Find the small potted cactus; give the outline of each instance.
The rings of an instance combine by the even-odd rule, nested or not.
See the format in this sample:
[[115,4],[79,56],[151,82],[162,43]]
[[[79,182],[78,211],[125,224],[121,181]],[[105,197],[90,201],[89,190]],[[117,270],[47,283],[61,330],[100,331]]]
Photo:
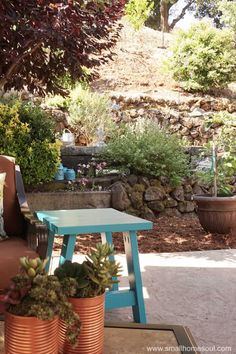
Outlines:
[[70,303],[68,302],[67,298],[74,295],[76,290],[75,283],[73,279],[68,280],[68,286],[64,289],[56,276],[46,274],[45,269],[47,261],[39,258],[31,259],[25,257],[20,258],[21,269],[20,273],[13,277],[11,286],[5,293],[1,300],[0,307],[0,312],[4,313],[5,321],[5,352],[8,354],[22,354],[29,353],[40,354],[44,353],[51,354],[58,354],[58,322],[60,317],[67,325],[67,331],[66,336],[71,345],[75,345],[78,339],[80,328],[80,323],[79,316],[75,314]]
[[105,290],[111,288],[114,283],[117,283],[117,278],[121,269],[120,265],[110,258],[113,254],[113,246],[106,244],[97,244],[95,249],[92,250],[81,264],[79,263],[68,261],[55,270],[55,274],[61,282],[63,288],[68,287],[67,283],[71,281],[71,278],[76,281],[76,292],[69,300],[72,305],[75,312],[79,315],[81,322],[81,331],[79,339],[78,346],[73,348],[69,342],[65,339],[65,333],[67,325],[64,321],[60,321],[59,328],[59,353],[66,354],[102,354],[104,341],[104,316]]

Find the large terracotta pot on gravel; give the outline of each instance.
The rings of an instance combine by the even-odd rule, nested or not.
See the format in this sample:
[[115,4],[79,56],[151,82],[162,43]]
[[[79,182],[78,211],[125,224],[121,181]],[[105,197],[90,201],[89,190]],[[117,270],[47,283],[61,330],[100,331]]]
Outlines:
[[16,316],[7,312],[5,315],[5,354],[58,354],[58,317],[51,320],[45,320],[47,321],[40,320],[34,317],[28,317]]
[[236,196],[228,197],[222,197],[200,196],[196,196],[192,197],[197,204],[197,213],[201,224],[205,231],[213,233],[226,234],[232,232],[236,232]]
[[69,301],[72,305],[75,312],[80,315],[81,325],[81,333],[80,333],[78,346],[74,348],[66,341],[65,336],[66,327],[62,320],[59,323],[59,353],[64,354],[103,354],[104,338],[104,324],[105,294],[101,295],[96,297],[90,298],[70,298]]

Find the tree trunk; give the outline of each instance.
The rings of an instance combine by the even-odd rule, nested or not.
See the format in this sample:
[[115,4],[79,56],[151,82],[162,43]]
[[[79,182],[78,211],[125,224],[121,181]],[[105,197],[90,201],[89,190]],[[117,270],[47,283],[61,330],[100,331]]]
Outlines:
[[168,25],[169,13],[169,5],[167,1],[165,0],[161,0],[160,5],[161,23],[161,30],[164,32],[169,32],[170,30],[169,23]]

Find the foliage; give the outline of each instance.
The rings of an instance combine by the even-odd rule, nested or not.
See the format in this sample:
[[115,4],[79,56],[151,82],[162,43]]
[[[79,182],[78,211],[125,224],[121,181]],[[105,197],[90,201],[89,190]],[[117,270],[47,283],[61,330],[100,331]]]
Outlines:
[[218,135],[214,137],[213,141],[205,146],[206,151],[209,155],[212,152],[214,143],[215,149],[215,153],[217,155],[212,157],[216,159],[216,171],[212,169],[198,174],[198,178],[209,186],[213,187],[214,183],[214,178],[216,178],[217,188],[216,194],[221,195],[232,195],[232,187],[231,183],[236,174],[236,116],[232,115],[227,112],[222,112],[215,114],[212,118],[207,121],[208,126],[215,123],[216,121],[220,121],[222,125]]
[[227,86],[227,84],[235,80],[236,76],[236,63],[235,59],[236,51],[233,44],[233,37],[231,32],[226,30],[219,30],[202,21],[201,23],[193,26],[186,32],[182,30],[179,31],[174,45],[172,49],[172,55],[169,59],[168,66],[175,80],[179,81],[186,90],[199,91],[206,91],[213,88],[221,88]]
[[76,345],[80,330],[80,323],[79,316],[73,312],[71,304],[68,302],[67,298],[75,293],[75,281],[72,279],[68,280],[68,284],[67,288],[64,288],[56,276],[48,275],[46,274],[44,269],[47,261],[43,261],[38,258],[34,259],[30,259],[23,257],[20,262],[22,267],[21,272],[12,278],[12,284],[2,301],[4,305],[4,310],[18,316],[29,317],[36,317],[42,320],[48,320],[52,319],[56,316],[58,316],[66,323],[68,327],[66,335],[72,345]]
[[1,0],[0,5],[0,35],[1,39],[0,56],[0,90],[7,90],[11,88],[21,89],[26,85],[31,92],[38,91],[42,93],[47,92],[57,92],[66,93],[58,80],[66,74],[73,80],[77,80],[84,75],[84,68],[92,68],[107,61],[111,55],[111,48],[117,40],[120,26],[115,23],[122,16],[125,0],[107,1],[84,1],[30,0]]
[[187,156],[184,152],[183,145],[181,141],[176,135],[172,135],[165,130],[160,128],[157,124],[144,122],[141,121],[134,126],[128,127],[124,133],[113,137],[106,146],[102,155],[103,159],[110,163],[117,164],[129,169],[135,173],[157,177],[162,176],[169,177],[172,184],[178,184],[183,176],[185,176],[188,172],[188,167]]
[[209,18],[213,19],[214,23],[217,28],[222,28],[221,20],[221,16],[222,14],[220,10],[219,12],[218,6],[219,0],[210,0],[206,1],[202,0],[198,0],[200,1],[195,1],[195,3],[192,9],[195,13],[195,17],[196,17],[200,19],[208,17]]
[[125,15],[130,23],[131,23],[135,30],[139,30],[144,24],[148,17],[154,6],[154,3],[147,0],[129,0],[125,7]]
[[236,36],[236,5],[235,1],[223,0],[219,2],[219,9],[222,13],[222,22],[231,28]]
[[111,106],[110,101],[108,97],[95,92],[90,91],[88,88],[84,88],[78,85],[70,94],[69,108],[68,108],[70,116],[69,119],[69,124],[73,127],[75,132],[79,135],[83,135],[88,143],[94,142],[97,138],[96,136],[98,128],[103,128],[105,135],[109,136],[114,129],[115,129],[115,125],[112,119],[111,112]]
[[16,162],[20,165],[25,184],[32,185],[52,180],[56,171],[59,161],[60,145],[54,138],[52,127],[53,127],[51,118],[41,109],[39,107],[21,103],[20,101],[5,103],[0,103],[0,134],[1,138],[0,143],[0,153],[3,154],[12,156],[16,158]]
[[112,260],[108,258],[113,255],[113,246],[106,244],[97,244],[95,249],[90,252],[83,263],[80,264],[75,262],[67,261],[62,265],[56,269],[54,273],[65,287],[67,283],[70,279],[76,279],[76,292],[73,296],[77,298],[94,297],[100,295],[104,293],[106,289],[111,288],[112,285],[118,281],[113,278],[118,276],[121,269],[119,264]]

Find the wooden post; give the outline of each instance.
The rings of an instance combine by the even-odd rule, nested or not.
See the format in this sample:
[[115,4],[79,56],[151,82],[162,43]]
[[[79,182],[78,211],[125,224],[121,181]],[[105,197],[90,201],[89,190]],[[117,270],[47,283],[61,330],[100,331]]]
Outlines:
[[217,192],[218,194],[217,187],[217,147],[213,141],[212,154],[213,171],[213,196],[216,197],[217,197]]

